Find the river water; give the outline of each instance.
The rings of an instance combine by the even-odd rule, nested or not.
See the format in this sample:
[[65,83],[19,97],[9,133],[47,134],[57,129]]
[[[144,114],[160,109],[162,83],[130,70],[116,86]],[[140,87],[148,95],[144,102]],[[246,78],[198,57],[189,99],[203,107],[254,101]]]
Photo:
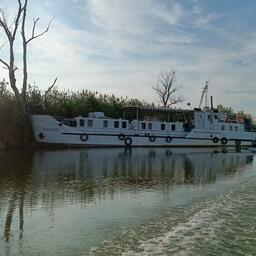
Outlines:
[[256,169],[253,149],[188,149],[184,148],[168,149],[138,148],[134,149],[98,149],[60,150],[29,152],[15,151],[0,151],[0,256],[41,255],[53,256],[120,255],[126,256],[161,255],[256,255]]

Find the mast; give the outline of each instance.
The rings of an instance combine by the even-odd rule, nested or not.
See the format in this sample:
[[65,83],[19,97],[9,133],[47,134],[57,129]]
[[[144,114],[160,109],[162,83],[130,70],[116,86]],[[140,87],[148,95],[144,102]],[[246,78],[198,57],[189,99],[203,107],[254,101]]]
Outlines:
[[205,106],[209,105],[208,104],[207,100],[208,102],[208,80],[207,80],[204,88],[203,89],[201,96],[200,103],[199,102],[199,107],[200,109],[203,101],[204,98],[205,100]]

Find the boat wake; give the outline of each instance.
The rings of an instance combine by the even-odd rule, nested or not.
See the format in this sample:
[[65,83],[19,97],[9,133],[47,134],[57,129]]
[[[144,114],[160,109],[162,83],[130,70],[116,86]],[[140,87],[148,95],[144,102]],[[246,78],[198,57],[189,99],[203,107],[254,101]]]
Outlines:
[[224,252],[228,255],[232,255],[240,251],[244,256],[246,251],[251,256],[256,249],[256,229],[253,228],[256,220],[256,215],[252,213],[256,211],[256,201],[255,194],[256,190],[251,180],[246,183],[240,184],[239,188],[230,190],[229,192],[221,193],[215,198],[197,202],[191,207],[183,208],[181,207],[171,211],[166,218],[159,220],[155,220],[135,229],[125,230],[114,238],[104,242],[103,246],[91,249],[83,255],[120,255],[124,256],[187,255],[220,255]]
[[141,241],[138,247],[138,251],[129,251],[122,254],[124,256],[130,256],[135,255],[139,256],[150,255],[188,255],[196,244],[197,245],[199,241],[202,244],[206,242],[211,239],[216,239],[216,230],[222,225],[225,220],[216,217],[216,213],[220,209],[225,209],[226,213],[230,212],[231,205],[225,202],[215,203],[212,205],[207,205],[207,207],[202,209],[197,212],[185,222],[180,222],[168,232],[161,236],[150,239],[145,241]]

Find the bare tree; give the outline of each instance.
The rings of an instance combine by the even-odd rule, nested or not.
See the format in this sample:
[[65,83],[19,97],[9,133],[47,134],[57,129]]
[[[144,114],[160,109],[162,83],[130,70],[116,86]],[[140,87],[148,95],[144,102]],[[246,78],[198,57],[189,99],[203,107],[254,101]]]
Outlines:
[[176,81],[176,72],[177,71],[173,70],[169,72],[162,72],[159,76],[159,80],[156,86],[152,88],[156,91],[156,92],[159,97],[160,100],[163,107],[169,108],[171,106],[183,101],[184,100],[181,96],[175,97],[174,98],[174,94],[178,91],[179,88],[174,86]]
[[[51,23],[53,19],[53,17],[49,22],[45,30],[39,33],[36,33],[36,29],[39,18],[35,19],[34,18],[31,34],[27,39],[26,32],[26,26],[27,10],[28,0],[20,1],[22,0],[17,0],[18,4],[16,15],[13,22],[9,23],[7,17],[6,13],[2,7],[0,7],[0,29],[2,29],[7,39],[7,44],[9,48],[9,59],[7,60],[0,58],[0,61],[8,71],[9,75],[9,79],[10,85],[15,95],[17,101],[22,108],[25,114],[27,88],[28,73],[27,66],[27,47],[30,42],[37,38],[42,36],[48,32]],[[15,58],[14,45],[19,28],[21,33],[23,48],[23,80],[21,84],[21,90],[19,90],[17,86],[16,75],[15,73],[18,68],[15,64]],[[3,46],[6,44],[4,42]]]

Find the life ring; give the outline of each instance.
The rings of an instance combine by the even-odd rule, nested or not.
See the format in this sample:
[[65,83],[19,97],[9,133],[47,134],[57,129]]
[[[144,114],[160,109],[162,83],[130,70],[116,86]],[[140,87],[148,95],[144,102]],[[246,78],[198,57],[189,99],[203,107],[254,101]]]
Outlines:
[[243,122],[244,124],[244,118],[243,117],[239,117],[238,120],[238,122],[242,124]]
[[170,143],[172,141],[172,137],[168,136],[165,138],[167,143]]
[[228,139],[225,137],[224,136],[221,140],[222,144],[224,145],[228,143]]
[[219,141],[220,140],[216,137],[213,138],[213,143],[218,143]]
[[237,139],[239,140],[235,140],[235,144],[238,146],[242,145],[241,144],[241,140]]
[[252,147],[256,147],[256,140],[253,140],[252,143]]
[[119,140],[124,140],[125,136],[124,134],[121,134],[118,136]]
[[150,137],[149,135],[149,140],[150,142],[154,142],[156,139],[156,137],[152,135]]
[[85,142],[86,141],[88,140],[88,135],[85,133],[81,134],[80,137],[81,141]]
[[132,143],[132,139],[130,137],[126,137],[124,140],[124,142],[126,146],[130,146]]

